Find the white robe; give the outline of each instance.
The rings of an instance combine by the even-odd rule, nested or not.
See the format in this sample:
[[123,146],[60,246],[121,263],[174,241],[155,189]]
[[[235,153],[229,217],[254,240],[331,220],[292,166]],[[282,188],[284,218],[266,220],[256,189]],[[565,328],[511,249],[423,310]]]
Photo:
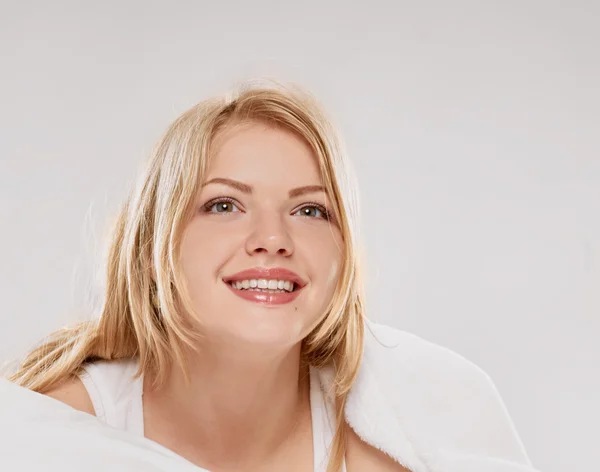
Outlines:
[[[387,453],[413,472],[535,472],[502,401],[489,377],[480,369],[457,354],[408,333],[369,322],[366,329],[363,363],[347,400],[346,413],[347,422],[363,440]],[[127,471],[196,472],[204,471],[171,451],[148,439],[110,427],[91,415],[81,412],[53,399],[30,391],[0,379],[0,471],[31,470],[73,472]],[[331,384],[332,372],[326,369],[318,372],[324,385]]]

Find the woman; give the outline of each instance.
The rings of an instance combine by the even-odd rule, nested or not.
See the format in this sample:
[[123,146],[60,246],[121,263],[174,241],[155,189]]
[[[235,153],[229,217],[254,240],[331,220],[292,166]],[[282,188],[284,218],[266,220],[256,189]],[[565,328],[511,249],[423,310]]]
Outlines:
[[188,110],[170,126],[154,153],[140,183],[124,205],[113,233],[107,268],[105,300],[100,318],[57,333],[28,356],[10,380],[18,385],[46,395],[113,426],[158,443],[197,466],[213,471],[398,471],[533,470],[491,381],[478,369],[455,354],[405,333],[365,322],[357,243],[355,186],[334,131],[318,105],[304,93],[271,86],[244,88],[233,97],[208,100]]

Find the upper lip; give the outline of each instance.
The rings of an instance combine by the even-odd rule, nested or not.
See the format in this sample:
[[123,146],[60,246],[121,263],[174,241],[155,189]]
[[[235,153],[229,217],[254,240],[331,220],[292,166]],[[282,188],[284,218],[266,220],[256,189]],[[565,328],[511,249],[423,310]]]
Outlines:
[[270,268],[257,267],[248,269],[223,278],[224,281],[228,283],[234,281],[254,279],[288,280],[295,283],[299,289],[303,287],[307,284],[300,276],[291,270],[280,267]]

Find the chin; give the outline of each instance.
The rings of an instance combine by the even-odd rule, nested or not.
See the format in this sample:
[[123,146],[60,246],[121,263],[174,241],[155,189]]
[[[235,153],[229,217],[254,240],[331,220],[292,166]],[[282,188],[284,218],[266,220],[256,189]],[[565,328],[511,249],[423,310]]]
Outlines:
[[276,310],[266,310],[254,317],[253,314],[247,313],[244,319],[229,320],[227,326],[222,326],[222,331],[226,337],[236,344],[240,344],[255,347],[262,347],[266,349],[281,350],[290,349],[295,345],[301,342],[305,335],[308,328],[307,324],[297,315],[301,312],[296,312],[292,315]]

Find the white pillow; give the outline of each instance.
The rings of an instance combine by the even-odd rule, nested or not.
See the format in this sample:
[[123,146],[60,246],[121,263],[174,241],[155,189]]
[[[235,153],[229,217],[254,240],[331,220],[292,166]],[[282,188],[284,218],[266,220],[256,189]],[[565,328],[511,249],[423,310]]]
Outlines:
[[93,416],[76,410],[54,399],[15,385],[4,378],[0,378],[0,471],[20,471],[103,472],[107,471],[150,472],[208,472],[155,442],[106,425]]

